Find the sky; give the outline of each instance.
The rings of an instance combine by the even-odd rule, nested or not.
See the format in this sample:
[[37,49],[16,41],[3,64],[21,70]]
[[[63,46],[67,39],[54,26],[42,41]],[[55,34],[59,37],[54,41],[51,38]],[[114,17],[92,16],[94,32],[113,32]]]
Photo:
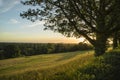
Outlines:
[[23,19],[19,16],[21,12],[26,10],[31,6],[25,6],[20,3],[20,0],[0,0],[0,42],[24,42],[41,43],[80,43],[78,42],[83,41],[83,38],[79,39],[73,38],[75,37],[69,38],[68,38],[59,33],[54,33],[54,32],[49,30],[45,30],[44,32],[43,28],[44,29],[43,23],[44,25],[44,21],[40,21],[32,22],[26,19]]

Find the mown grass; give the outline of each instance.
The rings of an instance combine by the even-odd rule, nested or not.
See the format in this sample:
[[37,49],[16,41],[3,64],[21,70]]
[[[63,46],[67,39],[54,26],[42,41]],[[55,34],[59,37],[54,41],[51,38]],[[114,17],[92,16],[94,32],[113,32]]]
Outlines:
[[[0,80],[62,80],[60,79],[64,80],[68,80],[73,79],[69,76],[73,75],[73,74],[78,68],[83,66],[91,62],[92,62],[93,58],[94,58],[93,51],[79,51],[77,52],[72,52],[56,54],[51,54],[41,55],[25,57],[17,58],[12,59],[0,60]],[[82,54],[83,53],[85,54]]]

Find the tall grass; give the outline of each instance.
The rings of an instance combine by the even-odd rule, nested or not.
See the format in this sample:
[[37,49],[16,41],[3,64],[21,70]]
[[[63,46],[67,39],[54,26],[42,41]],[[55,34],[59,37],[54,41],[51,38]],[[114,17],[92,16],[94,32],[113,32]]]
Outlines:
[[[91,51],[83,51],[81,52],[73,52],[69,53],[55,54],[51,54],[35,56],[25,57],[18,58],[12,59],[0,60],[0,80],[70,80],[70,79],[72,80],[72,78],[71,78],[73,74],[78,68],[83,66],[87,64],[92,61],[94,57],[93,56],[93,52]],[[83,53],[85,54],[82,54]]]

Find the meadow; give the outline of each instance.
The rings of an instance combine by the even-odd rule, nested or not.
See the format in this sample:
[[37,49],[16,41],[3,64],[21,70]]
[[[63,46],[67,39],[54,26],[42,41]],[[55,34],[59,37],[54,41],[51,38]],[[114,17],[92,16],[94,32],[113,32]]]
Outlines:
[[0,60],[0,80],[29,80],[27,79],[32,80],[56,80],[56,78],[60,79],[59,76],[61,77],[62,74],[63,79],[65,75],[69,76],[78,68],[82,66],[87,64],[88,62],[92,61],[94,54],[93,56],[93,51],[78,51],[76,52],[71,52],[55,54],[46,54],[33,56],[29,56],[17,58],[6,59],[4,60]]
[[14,58],[8,59],[0,60],[0,80],[119,80],[120,72],[120,62],[119,64],[120,56],[120,49],[115,49],[117,50],[111,50],[107,52],[103,55],[98,57],[94,57],[94,52],[91,50],[71,52],[62,53],[54,54],[45,54],[33,56],[27,56],[18,58]]

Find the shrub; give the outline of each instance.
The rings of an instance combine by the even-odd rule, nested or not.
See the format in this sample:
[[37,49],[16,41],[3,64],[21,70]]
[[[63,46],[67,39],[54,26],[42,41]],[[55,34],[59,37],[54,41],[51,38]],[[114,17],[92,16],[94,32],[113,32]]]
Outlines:
[[115,50],[111,51],[102,56],[98,57],[95,58],[93,62],[86,65],[78,69],[77,70],[74,74],[74,78],[76,78],[73,80],[119,80],[120,72],[120,50]]
[[100,62],[96,63],[89,64],[77,70],[77,73],[78,77],[77,75],[78,79],[76,80],[109,80],[109,77],[110,71],[112,68],[112,66],[104,64],[105,63],[98,63]]
[[118,49],[119,50],[115,50],[111,51],[108,53],[104,55],[104,63],[111,65],[113,68],[111,70],[111,79],[109,80],[119,80],[120,72],[120,50]]

